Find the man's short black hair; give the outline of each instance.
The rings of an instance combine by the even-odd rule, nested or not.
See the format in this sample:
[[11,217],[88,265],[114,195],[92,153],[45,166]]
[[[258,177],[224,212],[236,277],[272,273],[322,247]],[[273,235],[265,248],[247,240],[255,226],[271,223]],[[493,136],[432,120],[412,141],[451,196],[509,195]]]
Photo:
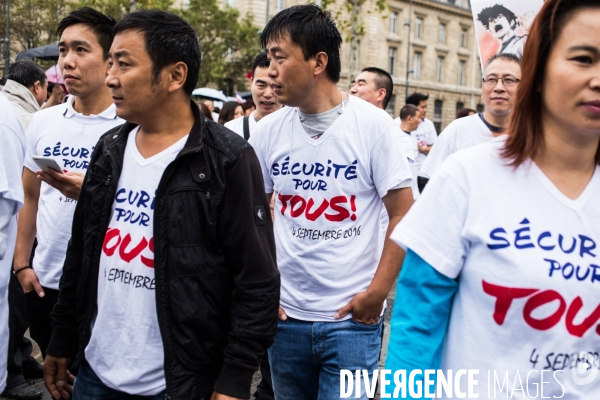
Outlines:
[[411,104],[418,107],[421,102],[423,101],[427,101],[429,97],[428,95],[425,95],[421,93],[415,92],[407,97],[405,103],[407,104]]
[[340,49],[342,38],[329,11],[325,11],[315,4],[306,4],[293,6],[283,10],[274,16],[267,24],[260,36],[261,46],[265,48],[270,40],[276,41],[288,34],[291,41],[301,47],[306,61],[320,52],[325,52],[328,57],[326,72],[331,81],[335,83],[339,82],[341,72]]
[[30,89],[38,80],[43,87],[47,79],[44,70],[36,63],[32,61],[17,61],[9,66],[6,78],[16,82]]
[[482,11],[478,14],[477,19],[484,25],[486,29],[490,30],[489,25],[490,21],[494,20],[501,14],[505,16],[510,25],[513,26],[513,22],[516,22],[516,16],[513,12],[509,10],[503,5],[496,4],[496,5],[482,9]]
[[419,110],[416,105],[410,104],[406,104],[401,108],[400,113],[400,119],[403,121],[409,117],[414,117],[419,111]]
[[391,75],[386,71],[382,69],[374,67],[367,67],[360,72],[368,72],[372,73],[376,75],[375,82],[377,90],[382,88],[386,90],[386,95],[383,101],[383,109],[387,108],[387,106],[393,94],[393,81]]
[[262,51],[264,52],[259,53],[255,58],[252,65],[252,76],[254,79],[254,74],[257,67],[264,68],[268,68],[270,65],[270,61],[267,56],[266,52]]
[[128,14],[115,25],[114,32],[115,36],[125,31],[131,30],[143,33],[146,51],[149,55],[153,65],[152,69],[154,82],[158,80],[160,72],[167,66],[179,62],[185,63],[188,68],[188,72],[184,87],[185,94],[191,95],[197,83],[201,61],[201,55],[199,41],[196,33],[188,23],[178,16],[172,13],[156,10],[143,10]]
[[113,38],[113,29],[116,23],[116,21],[111,17],[89,7],[84,7],[71,12],[58,23],[57,33],[60,38],[65,29],[73,25],[82,24],[92,30],[103,50],[103,58],[106,59],[110,50]]
[[484,70],[494,61],[500,59],[500,60],[511,61],[517,63],[520,67],[521,63],[521,59],[517,56],[515,54],[509,53],[498,53],[500,54],[495,54],[495,55],[488,59],[485,65]]

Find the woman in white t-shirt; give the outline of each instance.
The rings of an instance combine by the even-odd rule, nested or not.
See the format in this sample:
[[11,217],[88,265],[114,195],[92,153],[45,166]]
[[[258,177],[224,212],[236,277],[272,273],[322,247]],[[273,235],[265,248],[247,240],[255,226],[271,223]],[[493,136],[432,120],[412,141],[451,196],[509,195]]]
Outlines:
[[600,29],[600,3],[596,0],[546,0],[530,31],[522,62],[522,79],[507,136],[465,150],[449,157],[426,191],[391,235],[392,239],[408,251],[399,280],[391,324],[392,328],[386,367],[398,373],[399,390],[410,398],[430,397],[434,391],[437,398],[461,397],[498,398],[544,398],[586,399],[597,398],[600,388],[599,356],[600,348]]

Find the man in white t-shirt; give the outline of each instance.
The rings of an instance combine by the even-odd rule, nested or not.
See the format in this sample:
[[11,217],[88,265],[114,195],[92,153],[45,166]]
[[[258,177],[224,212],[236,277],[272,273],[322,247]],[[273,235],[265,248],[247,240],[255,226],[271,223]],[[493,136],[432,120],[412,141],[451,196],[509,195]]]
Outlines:
[[411,104],[415,106],[419,109],[422,121],[416,130],[410,133],[417,139],[419,153],[418,154],[418,161],[421,166],[424,163],[433,145],[437,138],[437,131],[432,121],[426,118],[427,113],[428,101],[429,96],[416,92],[407,97],[406,104]]
[[404,254],[386,238],[381,254],[382,237],[379,216],[384,205],[391,217],[387,237],[413,202],[410,188],[411,174],[405,158],[398,156],[400,129],[382,110],[360,99],[341,92],[336,86],[340,76],[339,49],[342,39],[330,14],[312,3],[286,8],[271,19],[263,31],[261,41],[271,61],[268,72],[276,95],[285,108],[264,118],[258,125],[251,141],[261,164],[268,199],[276,192],[274,224],[278,265],[282,282],[278,329],[274,344],[268,350],[276,399],[340,398],[340,369],[366,369],[371,375],[377,366],[381,341],[381,318],[385,300],[398,273]]
[[97,144],[79,198],[60,287],[59,300],[52,314],[52,336],[44,363],[45,385],[55,398],[66,392],[64,381],[69,363],[80,366],[71,397],[75,399],[116,399],[231,400],[249,398],[253,374],[275,334],[279,295],[279,277],[275,261],[275,247],[259,162],[247,141],[220,125],[203,117],[191,98],[200,70],[200,46],[194,29],[177,15],[153,9],[128,14],[115,25],[106,84],[110,87],[118,115],[128,122],[104,134]]
[[265,52],[261,52],[254,60],[252,66],[251,88],[252,98],[256,108],[249,116],[234,119],[226,123],[225,126],[244,138],[248,140],[254,130],[257,123],[264,117],[280,109],[281,107],[271,85],[270,79],[267,73],[269,65],[269,60]]
[[[19,215],[18,233],[13,268],[20,271],[17,275],[27,299],[31,336],[39,345],[43,355],[46,351],[51,335],[50,314],[58,298],[58,290],[68,242],[71,236],[71,225],[80,189],[95,145],[102,134],[114,127],[123,123],[117,116],[109,90],[104,85],[114,19],[89,8],[82,8],[71,13],[61,20],[58,28],[60,57],[58,63],[66,85],[71,95],[65,103],[39,111],[35,115],[26,134],[27,141],[23,172],[23,186],[25,193],[25,203]],[[34,161],[32,156],[45,156],[54,158],[64,173],[56,172],[48,168],[42,171]],[[30,258],[35,237],[38,242],[31,266]]]
[[483,76],[482,91],[482,100],[485,106],[484,112],[455,120],[446,127],[439,137],[421,168],[419,175],[419,189],[422,191],[428,180],[448,156],[462,149],[482,143],[502,134],[508,125],[510,114],[516,99],[516,92],[521,75],[520,60],[512,54],[502,54],[493,55],[486,65]]
[[6,387],[9,331],[8,327],[9,323],[8,290],[13,252],[16,235],[16,215],[23,204],[23,191],[21,183],[21,175],[23,158],[25,150],[25,136],[23,126],[16,112],[11,104],[5,97],[0,95],[0,135],[2,143],[0,147],[0,394]]
[[418,154],[419,152],[417,140],[411,133],[416,130],[419,125],[422,121],[420,112],[418,108],[411,104],[406,104],[400,111],[400,129],[402,132],[402,136],[406,144],[405,151],[409,156],[407,157],[412,173],[412,185],[413,197],[415,200],[419,197],[419,193],[417,185],[417,179],[420,168]]

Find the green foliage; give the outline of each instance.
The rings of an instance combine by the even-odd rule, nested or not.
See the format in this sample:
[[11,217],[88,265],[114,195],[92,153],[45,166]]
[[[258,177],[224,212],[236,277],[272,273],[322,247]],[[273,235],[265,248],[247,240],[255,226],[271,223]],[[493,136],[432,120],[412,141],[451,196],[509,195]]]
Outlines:
[[[68,7],[66,0],[11,0],[10,15],[10,20],[11,48],[13,51],[23,49],[27,49],[41,46],[56,41],[57,39],[55,30],[59,22],[65,14]],[[2,18],[2,36],[4,36],[5,26],[4,12]]]
[[[198,86],[204,86],[215,83],[221,89],[238,85],[239,90],[243,90],[246,82],[245,75],[250,70],[253,59],[261,50],[258,38],[258,28],[253,24],[251,15],[239,20],[239,11],[233,8],[220,6],[217,0],[191,0],[189,6],[184,10],[172,10],[172,0],[79,0],[75,1],[63,0],[11,0],[11,46],[13,54],[21,50],[40,46],[57,41],[56,28],[59,22],[69,11],[85,6],[91,7],[119,19],[128,12],[132,6],[138,9],[154,9],[169,10],[179,14],[193,27],[199,37],[202,53],[202,62]],[[0,16],[0,36],[4,37],[4,12]]]
[[238,21],[239,13],[236,9],[229,7],[220,7],[216,0],[191,0],[188,9],[180,11],[181,15],[197,32],[200,42],[202,53],[202,63],[198,83],[199,88],[213,82],[220,88],[224,88],[236,83],[241,90],[245,84],[244,76],[250,70],[253,59],[261,50],[258,38],[258,28],[253,25],[252,17],[247,15],[244,19]]

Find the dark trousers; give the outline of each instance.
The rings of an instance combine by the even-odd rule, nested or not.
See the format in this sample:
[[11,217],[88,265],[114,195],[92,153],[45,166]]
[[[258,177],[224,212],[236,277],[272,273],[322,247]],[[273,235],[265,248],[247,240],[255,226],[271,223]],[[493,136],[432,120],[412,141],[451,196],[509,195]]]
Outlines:
[[26,303],[26,299],[21,286],[15,275],[11,274],[8,291],[9,317],[9,340],[7,366],[7,374],[6,388],[10,389],[26,382],[23,375],[23,362],[28,362],[31,356],[32,348],[31,341],[24,336],[28,326],[28,320]]
[[32,339],[36,341],[39,346],[43,356],[45,359],[47,347],[48,347],[52,330],[50,323],[50,314],[58,300],[59,291],[57,290],[44,287],[45,297],[39,297],[35,290],[25,294],[27,301],[27,313],[29,318],[30,334]]

